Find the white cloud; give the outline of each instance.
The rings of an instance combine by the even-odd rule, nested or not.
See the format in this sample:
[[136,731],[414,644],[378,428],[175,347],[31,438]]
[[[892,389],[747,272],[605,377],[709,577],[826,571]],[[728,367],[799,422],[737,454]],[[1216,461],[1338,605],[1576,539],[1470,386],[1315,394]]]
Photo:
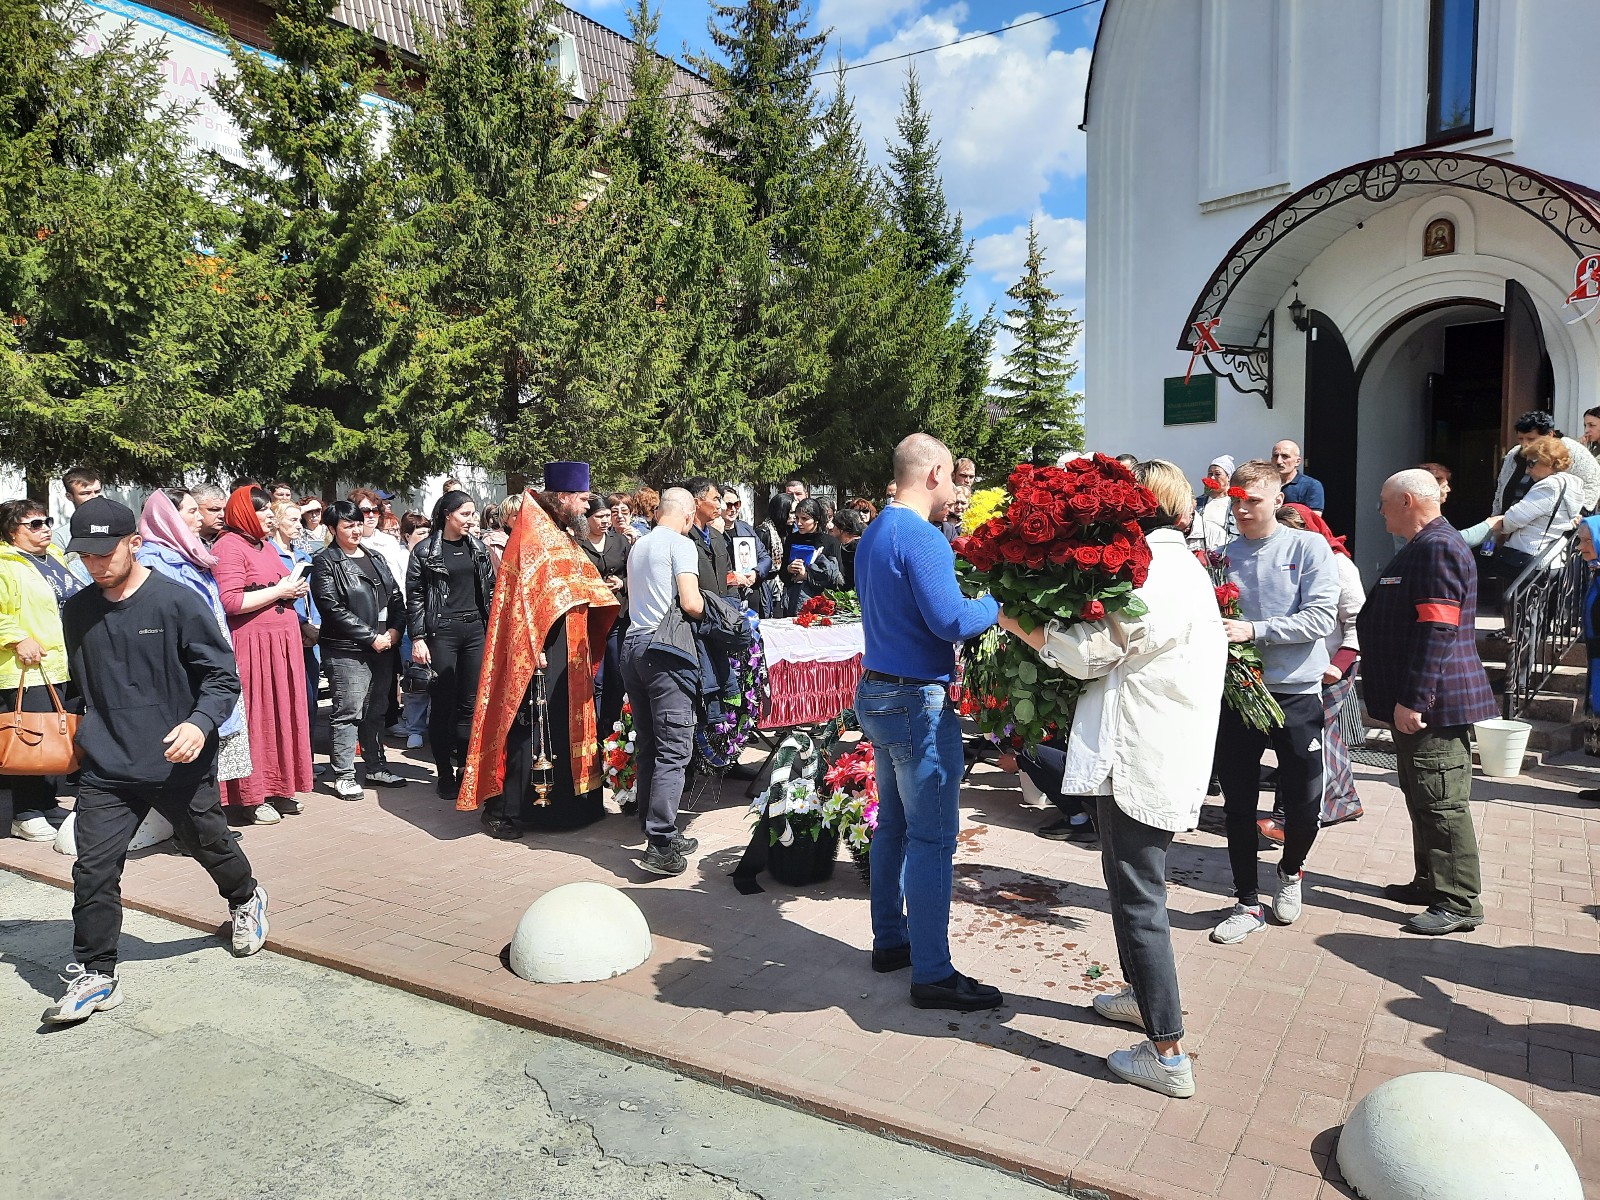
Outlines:
[[[914,58],[935,135],[942,142],[942,163],[947,197],[971,229],[997,216],[1034,211],[1054,181],[1083,174],[1086,154],[1084,136],[1079,130],[1091,51],[1086,46],[1070,52],[1051,48],[1057,31],[1055,21],[1042,21],[992,37],[981,38]],[[848,77],[871,153],[880,163],[886,156],[885,141],[894,137],[904,75],[902,64],[886,64],[852,71]],[[969,17],[965,5],[921,15],[900,29],[892,39],[874,45],[851,61],[864,62],[954,40],[975,30],[963,27]]]
[[906,15],[920,13],[925,5],[925,0],[821,0],[814,24],[815,28],[822,29],[832,27],[835,38],[847,45],[857,45],[875,31],[890,25]]
[[[1086,232],[1085,222],[1074,217],[1057,217],[1040,212],[1034,218],[1045,260],[1045,268],[1053,273],[1048,282],[1054,290],[1065,295],[1081,293],[1085,274]],[[1016,282],[1021,276],[1027,256],[1028,223],[1023,222],[1011,230],[977,238],[973,245],[972,273],[992,280],[1002,291]]]

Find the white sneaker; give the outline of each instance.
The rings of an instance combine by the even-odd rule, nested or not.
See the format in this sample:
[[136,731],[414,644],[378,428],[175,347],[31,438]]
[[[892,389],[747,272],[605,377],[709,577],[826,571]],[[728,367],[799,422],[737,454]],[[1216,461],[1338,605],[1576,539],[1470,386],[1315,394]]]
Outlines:
[[1153,1043],[1147,1039],[1124,1051],[1113,1051],[1106,1059],[1109,1069],[1116,1075],[1126,1081],[1170,1097],[1189,1098],[1196,1094],[1190,1057],[1186,1055],[1181,1056],[1178,1065],[1172,1066],[1163,1063]]
[[11,824],[11,836],[29,842],[53,842],[55,838],[55,830],[44,815],[36,812],[13,820]]
[[405,747],[409,750],[413,750],[421,748],[424,740],[421,734],[413,733],[408,735]]
[[353,778],[341,778],[335,780],[333,784],[333,790],[338,797],[347,801],[360,801],[364,795],[364,788]]
[[1280,869],[1278,876],[1280,884],[1273,906],[1273,917],[1278,924],[1291,925],[1302,913],[1302,893],[1303,871],[1292,877],[1285,876]]
[[1115,993],[1096,994],[1093,998],[1092,1005],[1096,1013],[1104,1018],[1141,1028],[1146,1028],[1133,990],[1130,985]]
[[98,972],[87,971],[81,964],[73,963],[68,965],[61,979],[68,984],[67,991],[59,1001],[45,1010],[41,1020],[53,1024],[66,1024],[86,1020],[93,1012],[113,1009],[124,1000],[116,974],[108,976]]
[[1211,931],[1210,938],[1213,942],[1230,945],[1239,943],[1266,926],[1259,906],[1249,908],[1241,903],[1236,903],[1230,915]]
[[252,823],[258,825],[270,825],[280,823],[283,815],[269,802],[264,802],[251,810]]
[[255,954],[261,949],[268,934],[269,925],[267,917],[268,895],[266,889],[258,884],[253,896],[250,901],[232,910],[232,949],[235,957],[247,957]]

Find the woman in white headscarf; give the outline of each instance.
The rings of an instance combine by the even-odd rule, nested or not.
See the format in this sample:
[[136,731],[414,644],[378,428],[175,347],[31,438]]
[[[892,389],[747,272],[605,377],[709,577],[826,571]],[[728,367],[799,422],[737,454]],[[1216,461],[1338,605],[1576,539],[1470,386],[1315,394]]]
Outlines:
[[1197,510],[1187,536],[1190,549],[1213,551],[1220,550],[1237,535],[1227,490],[1236,465],[1232,456],[1221,455],[1211,461],[1207,470],[1204,490],[1196,498]]

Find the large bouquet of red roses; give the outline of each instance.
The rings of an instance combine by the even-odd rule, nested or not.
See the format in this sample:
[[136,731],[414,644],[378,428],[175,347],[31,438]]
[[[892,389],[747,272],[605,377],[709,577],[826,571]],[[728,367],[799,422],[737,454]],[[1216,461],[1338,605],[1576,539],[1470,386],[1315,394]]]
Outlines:
[[[969,593],[988,591],[1029,631],[1053,620],[1064,623],[1099,620],[1111,613],[1142,616],[1145,606],[1132,592],[1146,580],[1152,555],[1138,522],[1158,510],[1156,500],[1123,465],[1103,454],[1071,461],[1065,468],[1019,465],[1008,478],[1004,506],[955,543],[958,574]],[[1084,684],[1049,668],[1022,642],[991,631],[964,650],[966,704],[985,733],[1019,738],[1023,744],[1036,744],[1069,727],[1073,708]]]

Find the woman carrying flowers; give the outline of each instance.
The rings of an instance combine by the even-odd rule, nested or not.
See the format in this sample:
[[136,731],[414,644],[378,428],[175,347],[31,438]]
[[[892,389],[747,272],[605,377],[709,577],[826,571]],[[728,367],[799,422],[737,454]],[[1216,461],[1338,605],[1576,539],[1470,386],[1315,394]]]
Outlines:
[[1069,624],[1056,620],[1029,630],[1008,612],[1001,617],[1001,627],[1033,648],[1046,664],[1086,683],[1073,714],[1063,791],[1097,798],[1103,869],[1126,989],[1093,998],[1097,1014],[1145,1029],[1148,1039],[1108,1056],[1107,1064],[1120,1078],[1165,1095],[1184,1098],[1194,1095],[1193,1067],[1182,1048],[1183,1018],[1165,901],[1166,856],[1175,832],[1195,828],[1206,790],[1227,657],[1226,639],[1209,577],[1186,547],[1184,533],[1195,511],[1187,480],[1176,466],[1160,460],[1139,464],[1134,476],[1160,503],[1154,515],[1139,519],[1151,554],[1148,572],[1134,592],[1140,604]]

